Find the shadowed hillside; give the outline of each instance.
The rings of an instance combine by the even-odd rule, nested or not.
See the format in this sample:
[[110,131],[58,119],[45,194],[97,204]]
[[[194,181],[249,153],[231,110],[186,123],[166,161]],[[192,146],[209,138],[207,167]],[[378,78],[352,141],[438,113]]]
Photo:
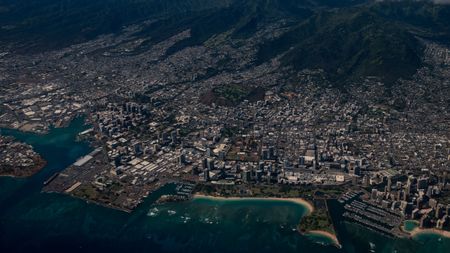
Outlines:
[[227,34],[226,39],[245,40],[263,28],[275,22],[284,21],[286,30],[281,36],[268,40],[257,41],[258,48],[256,66],[281,55],[281,63],[296,70],[323,68],[330,79],[340,83],[366,76],[377,76],[387,83],[392,84],[399,78],[411,76],[423,64],[421,59],[423,48],[419,38],[445,43],[450,42],[450,5],[437,5],[427,2],[404,1],[396,2],[375,2],[359,0],[336,1],[326,0],[175,0],[107,0],[103,1],[69,0],[14,1],[8,0],[0,4],[1,42],[11,50],[21,53],[31,53],[57,49],[77,43],[88,41],[102,34],[120,33],[123,26],[130,25],[147,20],[154,22],[134,36],[145,38],[150,44],[140,50],[145,50],[155,43],[161,42],[182,31],[190,30],[192,35],[177,42],[167,50],[166,54],[170,55],[191,46],[201,45],[210,38],[222,34]]

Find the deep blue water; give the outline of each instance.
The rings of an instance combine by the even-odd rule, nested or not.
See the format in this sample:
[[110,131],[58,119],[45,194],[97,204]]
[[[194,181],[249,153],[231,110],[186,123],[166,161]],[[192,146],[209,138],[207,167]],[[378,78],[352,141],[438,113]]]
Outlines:
[[173,186],[166,186],[153,194],[131,214],[106,208],[64,195],[53,193],[41,193],[43,182],[54,173],[62,170],[81,156],[91,151],[89,144],[75,142],[76,135],[87,127],[83,125],[83,118],[75,119],[68,128],[52,129],[48,135],[38,135],[3,129],[2,134],[11,135],[32,145],[48,162],[47,166],[40,172],[28,179],[0,178],[0,252],[209,252],[364,252],[370,252],[370,242],[375,245],[374,252],[449,252],[450,240],[431,235],[421,236],[415,240],[387,238],[356,225],[344,223],[339,220],[339,204],[330,203],[343,249],[317,243],[318,238],[312,240],[293,231],[305,212],[304,207],[287,202],[248,200],[250,201],[229,201],[199,200],[182,203],[169,203],[155,208],[152,203],[161,194],[171,191]]

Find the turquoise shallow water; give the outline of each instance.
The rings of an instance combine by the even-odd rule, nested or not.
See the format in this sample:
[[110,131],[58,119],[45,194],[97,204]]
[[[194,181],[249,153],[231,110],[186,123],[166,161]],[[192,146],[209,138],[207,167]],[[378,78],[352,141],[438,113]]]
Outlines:
[[[2,134],[12,135],[21,140],[31,144],[48,162],[47,166],[40,172],[28,179],[0,178],[0,252],[239,252],[370,252],[372,242],[374,252],[449,252],[450,240],[431,235],[421,236],[415,240],[387,238],[358,226],[339,221],[340,206],[334,202],[330,203],[343,249],[328,245],[325,238],[301,236],[295,229],[299,221],[306,211],[304,207],[288,202],[258,200],[238,201],[220,201],[204,199],[197,199],[190,202],[165,204],[160,206],[152,206],[152,202],[161,194],[172,191],[174,186],[166,186],[153,194],[131,214],[105,208],[60,194],[41,193],[42,183],[54,173],[63,169],[72,163],[79,157],[91,151],[87,144],[74,141],[77,134],[86,128],[82,118],[73,121],[69,127],[60,129],[52,129],[49,134],[43,136],[3,129]],[[315,240],[325,244],[315,243]]]
[[405,221],[404,222],[404,230],[408,232],[410,232],[414,230],[415,228],[419,227],[419,223],[417,221],[411,220],[407,220]]

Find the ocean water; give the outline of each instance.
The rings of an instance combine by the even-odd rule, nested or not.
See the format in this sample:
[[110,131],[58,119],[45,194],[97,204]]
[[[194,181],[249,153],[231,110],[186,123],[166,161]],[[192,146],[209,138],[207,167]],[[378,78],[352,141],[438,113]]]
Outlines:
[[329,240],[321,237],[300,235],[295,229],[297,224],[306,211],[303,206],[289,202],[258,200],[224,201],[201,199],[180,203],[169,203],[156,206],[152,204],[160,195],[173,191],[174,185],[169,185],[152,194],[132,214],[102,207],[61,194],[51,193],[41,193],[43,182],[54,173],[62,170],[81,156],[88,153],[92,150],[87,143],[80,143],[75,141],[76,134],[86,129],[81,118],[77,118],[67,128],[53,129],[46,135],[38,135],[3,129],[2,134],[11,135],[32,145],[48,162],[47,166],[40,172],[30,178],[20,179],[0,177],[0,252],[169,252],[325,252],[450,252],[450,240],[434,235],[422,235],[413,240],[388,238],[359,226],[341,221],[338,214],[342,211],[337,202],[329,202],[343,248],[339,249],[331,245]]

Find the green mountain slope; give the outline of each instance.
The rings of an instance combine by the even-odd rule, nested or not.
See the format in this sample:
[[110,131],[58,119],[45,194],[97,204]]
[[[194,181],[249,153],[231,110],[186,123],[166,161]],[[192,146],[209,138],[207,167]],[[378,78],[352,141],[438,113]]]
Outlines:
[[299,23],[291,30],[275,40],[264,42],[259,49],[258,58],[258,63],[264,62],[278,55],[284,55],[281,60],[286,65],[292,66],[298,70],[309,68],[319,68],[324,69],[331,79],[339,84],[349,80],[367,76],[379,76],[386,84],[392,84],[401,77],[406,78],[412,75],[423,64],[421,59],[423,50],[423,46],[419,38],[446,44],[450,44],[450,5],[437,5],[426,2],[414,2],[402,1],[400,2],[383,2],[336,10],[323,10],[307,20]]
[[417,68],[421,66],[421,46],[418,40],[404,27],[376,15],[367,9],[357,9],[333,12],[324,12],[317,15],[300,24],[294,29],[275,40],[267,42],[261,46],[259,53],[259,61],[263,62],[279,54],[286,53],[282,60],[285,65],[291,65],[298,70],[308,68],[323,68],[333,80],[342,81],[363,76],[378,76],[388,83],[391,83],[399,78],[413,74]]
[[170,55],[190,46],[200,45],[213,36],[226,33],[226,40],[240,40],[249,38],[261,29],[281,20],[285,21],[287,31],[275,39],[256,41],[258,53],[254,64],[259,65],[281,55],[281,63],[296,70],[321,68],[325,70],[331,80],[338,84],[368,76],[378,76],[388,84],[392,84],[399,78],[406,78],[412,75],[423,63],[421,59],[423,48],[420,38],[450,44],[450,5],[436,5],[430,2],[420,1],[393,1],[375,2],[367,0],[344,0],[340,1],[328,0],[106,0],[98,1],[76,0],[5,0],[0,3],[0,45],[19,53],[41,52],[47,50],[55,50],[77,43],[88,41],[102,34],[119,33],[124,25],[134,24],[147,20],[156,21],[134,36],[145,38],[147,42],[139,50],[147,50],[153,44],[164,40],[182,31],[190,29],[192,36],[177,42],[165,54]]

